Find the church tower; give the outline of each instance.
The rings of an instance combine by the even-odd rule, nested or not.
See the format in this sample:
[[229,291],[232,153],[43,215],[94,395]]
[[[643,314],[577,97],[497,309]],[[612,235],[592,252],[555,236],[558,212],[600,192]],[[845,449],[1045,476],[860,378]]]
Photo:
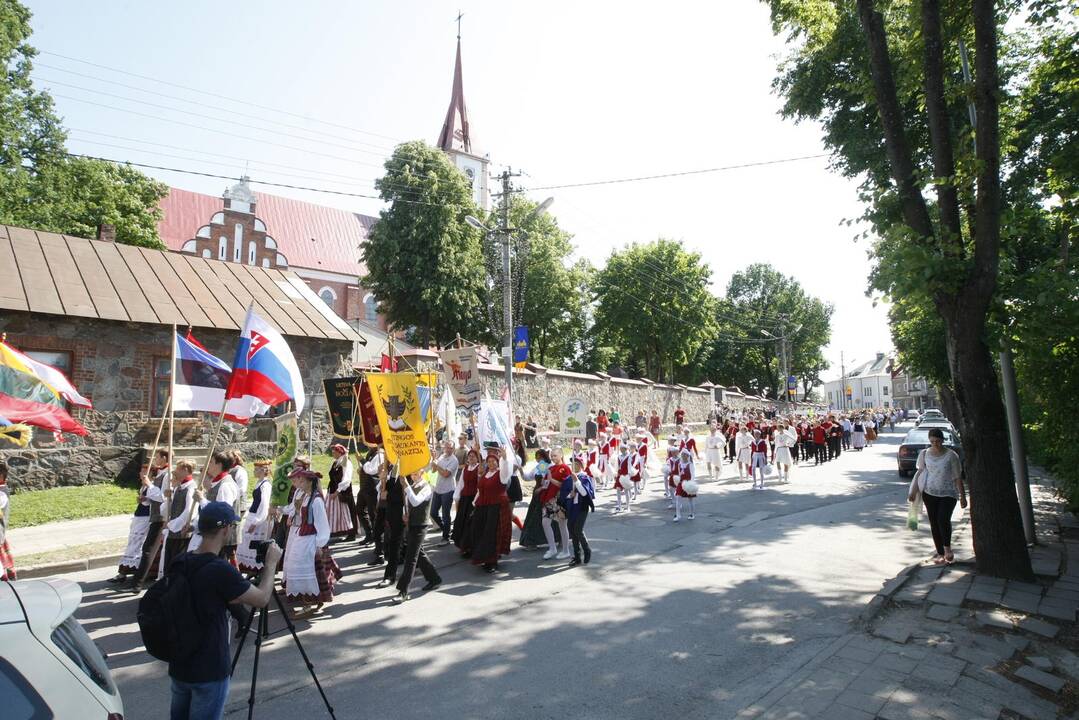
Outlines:
[[463,91],[463,81],[460,32],[458,32],[456,58],[451,99],[444,123],[437,144],[449,157],[453,163],[467,178],[473,190],[474,200],[479,207],[485,211],[489,209],[488,174],[489,157],[479,155],[474,151]]

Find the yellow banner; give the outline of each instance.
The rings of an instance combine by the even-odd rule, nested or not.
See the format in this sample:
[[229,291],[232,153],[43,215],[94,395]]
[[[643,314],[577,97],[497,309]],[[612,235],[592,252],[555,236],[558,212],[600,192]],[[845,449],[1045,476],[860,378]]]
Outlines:
[[399,464],[399,473],[406,474],[421,470],[431,462],[430,451],[425,435],[415,373],[371,373],[367,375],[388,461],[392,464]]

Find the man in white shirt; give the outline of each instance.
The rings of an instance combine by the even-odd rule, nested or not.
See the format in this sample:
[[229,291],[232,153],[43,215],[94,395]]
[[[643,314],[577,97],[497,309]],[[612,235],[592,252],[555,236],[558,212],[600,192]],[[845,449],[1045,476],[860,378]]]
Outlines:
[[437,475],[430,507],[431,518],[440,529],[442,534],[442,545],[449,544],[451,527],[450,516],[459,464],[452,442],[447,441],[442,444],[442,454],[432,463]]
[[[198,488],[194,494],[200,509],[210,502],[223,502],[229,505],[239,518],[238,507],[240,500],[237,484],[228,471],[233,461],[230,451],[214,452],[207,469],[211,480],[205,492]],[[222,558],[231,561],[234,557],[238,540],[235,526],[232,526],[222,550]],[[202,540],[197,524],[188,549],[191,552],[197,552]]]
[[[431,487],[417,471],[408,478],[402,475],[398,480],[404,493],[405,501],[406,525],[405,556],[396,585],[398,593],[394,600],[399,603],[409,600],[409,588],[415,569],[419,568],[427,582],[423,588],[425,592],[433,590],[441,585],[442,579],[426,554],[422,546],[428,523],[427,516],[427,506],[433,496]],[[453,456],[453,444],[448,442],[449,454]]]

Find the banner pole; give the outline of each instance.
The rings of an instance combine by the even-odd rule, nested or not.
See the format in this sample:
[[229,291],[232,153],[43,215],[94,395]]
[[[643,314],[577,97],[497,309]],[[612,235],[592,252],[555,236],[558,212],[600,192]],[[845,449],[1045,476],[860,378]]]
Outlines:
[[228,400],[227,396],[223,402],[221,410],[216,421],[212,435],[208,453],[204,463],[201,478],[198,487],[201,488],[207,476],[208,470],[208,465],[216,449],[218,435],[223,422]]
[[[149,457],[149,461],[148,465],[152,463],[153,459],[156,455],[166,419],[164,412],[159,423],[159,427],[155,437],[155,439],[152,450]],[[165,411],[166,413],[170,410],[172,402],[171,394],[167,400]],[[170,456],[170,464],[171,462],[171,454]]]
[[173,455],[174,445],[174,406],[172,401],[175,393],[177,333],[177,327],[174,323],[172,326],[170,370],[170,388],[168,404],[168,440],[169,468],[173,467],[174,459]]

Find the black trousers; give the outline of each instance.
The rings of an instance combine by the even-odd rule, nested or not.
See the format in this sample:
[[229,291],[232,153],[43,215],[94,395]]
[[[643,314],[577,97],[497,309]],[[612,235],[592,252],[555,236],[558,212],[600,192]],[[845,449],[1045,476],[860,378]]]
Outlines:
[[812,449],[812,443],[808,440],[801,440],[798,444],[801,455],[801,460],[806,461],[810,460],[813,454]]
[[727,455],[728,459],[732,462],[736,459],[735,444],[735,438],[733,437],[728,440],[727,445]]
[[388,580],[396,580],[398,567],[401,560],[401,553],[405,527],[401,508],[394,505],[386,505],[386,520],[385,524],[387,533],[384,544],[385,569],[384,578]]
[[425,580],[430,583],[442,581],[440,577],[423,548],[423,540],[427,530],[426,526],[408,526],[405,540],[405,551],[401,571],[396,587],[400,593],[407,593],[415,572],[418,567]]
[[581,553],[583,548],[585,562],[591,558],[591,550],[584,532],[584,528],[589,512],[588,507],[581,507],[578,512],[569,522],[569,531],[572,542],[574,558],[576,560],[581,560]]
[[815,448],[816,458],[815,460],[816,464],[827,462],[828,458],[827,447],[826,443],[815,443]]
[[358,519],[358,525],[364,532],[365,539],[372,538],[375,532],[378,501],[377,479],[366,479],[361,476],[359,490],[356,500],[356,508]]
[[164,527],[164,520],[158,521],[151,521],[148,526],[147,536],[142,546],[140,560],[138,567],[133,577],[136,582],[140,582],[146,579],[148,575],[154,559],[158,556],[158,549],[157,545]]
[[166,540],[163,552],[165,553],[164,558],[164,568],[167,571],[172,561],[181,554],[186,551],[191,539],[190,536],[186,537],[174,537],[170,535]]
[[951,547],[951,517],[958,500],[953,497],[941,497],[922,492],[922,496],[929,520],[932,535],[937,554],[943,556],[945,547]]
[[374,545],[374,551],[376,558],[384,558],[386,531],[386,508],[384,503],[377,506],[372,527],[372,538]]
[[840,451],[839,445],[840,443],[839,438],[834,436],[830,436],[827,441],[828,451],[828,456],[829,460],[839,457]]

